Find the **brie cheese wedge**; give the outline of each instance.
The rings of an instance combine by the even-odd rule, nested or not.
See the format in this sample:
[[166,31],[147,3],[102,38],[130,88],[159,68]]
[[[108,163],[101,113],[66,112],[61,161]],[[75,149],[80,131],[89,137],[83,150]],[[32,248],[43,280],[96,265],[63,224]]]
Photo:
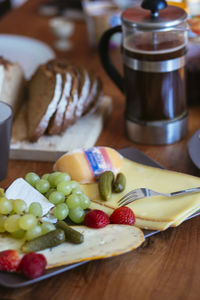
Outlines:
[[43,211],[43,216],[47,214],[54,206],[51,202],[48,201],[46,197],[39,192],[27,182],[22,178],[18,178],[9,186],[5,193],[5,196],[9,199],[20,199],[25,201],[28,207],[33,202],[38,202],[41,204]]

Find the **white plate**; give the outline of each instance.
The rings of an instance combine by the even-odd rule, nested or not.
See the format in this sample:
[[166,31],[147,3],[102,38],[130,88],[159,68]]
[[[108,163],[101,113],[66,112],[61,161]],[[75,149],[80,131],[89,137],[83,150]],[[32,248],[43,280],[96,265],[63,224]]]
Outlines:
[[26,79],[30,79],[30,78],[38,66],[39,65],[55,57],[54,51],[46,44],[36,39],[31,38],[23,36],[6,34],[0,34],[0,55],[12,62],[17,62],[21,65],[24,70]]

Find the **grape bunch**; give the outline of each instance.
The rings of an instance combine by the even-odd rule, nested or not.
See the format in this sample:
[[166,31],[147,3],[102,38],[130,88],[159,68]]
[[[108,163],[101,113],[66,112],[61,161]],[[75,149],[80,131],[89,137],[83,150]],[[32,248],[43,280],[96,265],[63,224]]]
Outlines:
[[14,200],[5,198],[5,195],[0,195],[0,231],[1,233],[5,232],[9,233],[12,237],[17,238],[25,238],[26,240],[30,240],[53,230],[55,230],[55,226],[50,222],[44,221],[44,222],[40,219],[43,213],[42,207],[39,202],[32,202],[28,208],[25,201],[20,199],[16,199]]
[[75,181],[70,178],[69,174],[62,172],[55,172],[48,174],[44,174],[41,178],[35,173],[31,172],[26,174],[25,180],[35,188],[46,197],[49,201],[55,205],[51,213],[59,220],[64,220],[68,216],[74,223],[79,224],[83,222],[85,215],[85,211],[90,205],[90,200],[83,192],[80,187],[79,183]]

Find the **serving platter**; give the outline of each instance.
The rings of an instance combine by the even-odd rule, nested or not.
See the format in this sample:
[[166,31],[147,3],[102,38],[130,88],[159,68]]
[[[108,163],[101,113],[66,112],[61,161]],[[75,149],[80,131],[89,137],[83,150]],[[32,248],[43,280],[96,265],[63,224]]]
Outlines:
[[[69,271],[74,268],[76,268],[88,262],[89,261],[83,261],[85,262],[80,262],[78,263],[60,267],[47,270],[44,275],[32,280],[27,279],[21,275],[20,274],[16,274],[0,272],[0,285],[5,287],[14,288],[23,287],[46,279],[56,275],[64,272]],[[125,157],[135,162],[145,165],[158,168],[163,168],[160,164],[150,158],[146,155],[140,151],[134,148],[125,148],[118,151]],[[145,230],[144,233],[145,238],[146,238],[155,234],[159,232],[160,231],[149,231]],[[196,216],[200,214],[200,211],[189,217],[191,218]]]

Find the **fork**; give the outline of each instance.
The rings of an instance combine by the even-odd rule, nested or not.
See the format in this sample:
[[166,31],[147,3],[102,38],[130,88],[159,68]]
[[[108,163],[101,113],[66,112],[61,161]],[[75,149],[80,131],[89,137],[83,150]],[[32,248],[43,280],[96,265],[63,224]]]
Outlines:
[[193,193],[200,192],[200,187],[195,187],[197,188],[192,188],[178,191],[170,193],[165,193],[157,192],[153,190],[146,188],[138,188],[131,191],[126,194],[118,201],[118,205],[119,207],[127,205],[139,199],[148,197],[161,195],[162,196],[170,197],[181,196],[181,195]]

